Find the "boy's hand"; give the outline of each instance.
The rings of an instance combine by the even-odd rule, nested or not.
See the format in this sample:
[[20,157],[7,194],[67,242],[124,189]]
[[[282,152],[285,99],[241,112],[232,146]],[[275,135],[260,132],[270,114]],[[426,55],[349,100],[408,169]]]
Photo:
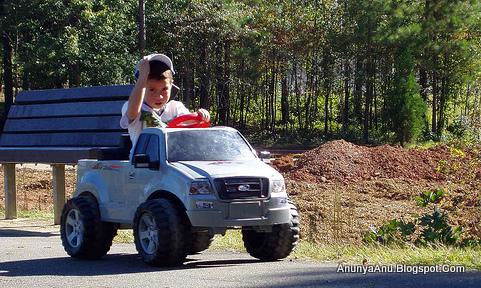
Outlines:
[[197,112],[197,114],[201,117],[203,121],[208,122],[210,121],[210,114],[206,109],[200,108]]
[[149,73],[150,73],[150,66],[148,58],[146,56],[140,61],[139,66],[139,76],[138,80],[141,81],[147,81]]
[[139,74],[136,83],[129,96],[127,113],[126,114],[130,123],[135,120],[141,111],[141,107],[143,102],[144,97],[145,89],[147,85],[148,76],[150,72],[150,66],[149,62],[148,57],[145,56],[139,61],[137,69]]

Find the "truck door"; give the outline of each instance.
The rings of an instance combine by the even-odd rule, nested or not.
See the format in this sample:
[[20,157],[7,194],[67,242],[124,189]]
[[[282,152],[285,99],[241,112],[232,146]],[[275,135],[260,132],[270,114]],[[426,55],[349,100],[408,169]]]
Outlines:
[[[149,190],[149,188],[155,177],[160,177],[159,165],[160,161],[159,149],[159,136],[155,134],[141,134],[136,145],[130,167],[127,172],[127,183],[125,191],[126,195],[125,196],[126,202],[129,203],[127,206],[131,216],[133,217],[136,209],[145,199],[144,192]],[[149,158],[151,165],[139,165],[135,168],[134,161],[136,155],[145,155]]]

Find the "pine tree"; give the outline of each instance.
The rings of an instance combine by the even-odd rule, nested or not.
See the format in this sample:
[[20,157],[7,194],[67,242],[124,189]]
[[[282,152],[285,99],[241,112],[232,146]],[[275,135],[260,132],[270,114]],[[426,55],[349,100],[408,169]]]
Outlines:
[[422,130],[424,125],[423,116],[426,112],[426,108],[422,98],[419,92],[419,86],[415,80],[414,71],[414,63],[412,55],[409,48],[400,48],[395,58],[395,62],[394,83],[388,99],[389,110],[388,117],[391,122],[393,131],[395,132],[397,141],[403,146],[407,143],[415,141]]

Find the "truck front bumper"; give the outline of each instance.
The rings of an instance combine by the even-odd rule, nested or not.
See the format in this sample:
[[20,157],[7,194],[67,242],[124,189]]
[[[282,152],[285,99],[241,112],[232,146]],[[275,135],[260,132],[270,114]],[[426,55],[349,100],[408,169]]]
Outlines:
[[290,206],[286,203],[279,204],[279,201],[274,201],[258,200],[260,201],[224,202],[215,202],[213,206],[200,209],[190,210],[186,211],[192,225],[196,227],[228,227],[251,226],[270,226],[278,224],[290,223]]

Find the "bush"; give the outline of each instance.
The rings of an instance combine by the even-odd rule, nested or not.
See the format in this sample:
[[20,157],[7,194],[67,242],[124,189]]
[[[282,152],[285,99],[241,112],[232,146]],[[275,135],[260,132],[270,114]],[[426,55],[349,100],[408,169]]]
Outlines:
[[394,219],[390,221],[386,224],[381,226],[377,229],[373,228],[365,234],[363,240],[368,243],[377,242],[384,244],[392,244],[413,243],[417,245],[427,245],[431,243],[439,243],[447,245],[468,245],[470,241],[461,242],[462,227],[452,227],[448,222],[448,215],[440,210],[436,204],[440,203],[445,195],[445,191],[441,188],[424,192],[415,198],[417,205],[421,207],[426,207],[430,205],[434,206],[432,214],[427,213],[411,222],[407,222],[402,219],[398,220]]
[[455,119],[446,129],[448,131],[454,136],[458,138],[462,138],[469,137],[471,133],[472,127],[471,129],[471,124],[468,118],[464,115],[461,115],[456,118]]

